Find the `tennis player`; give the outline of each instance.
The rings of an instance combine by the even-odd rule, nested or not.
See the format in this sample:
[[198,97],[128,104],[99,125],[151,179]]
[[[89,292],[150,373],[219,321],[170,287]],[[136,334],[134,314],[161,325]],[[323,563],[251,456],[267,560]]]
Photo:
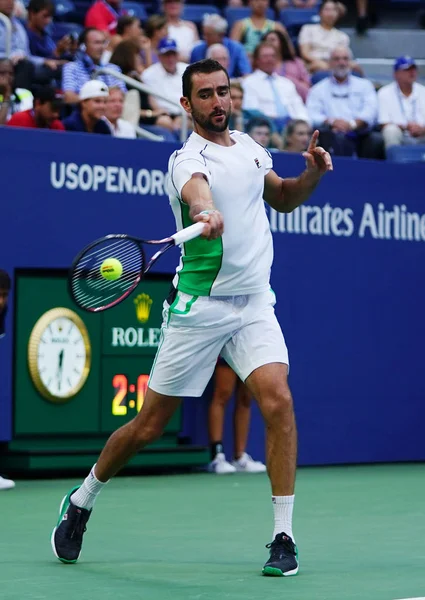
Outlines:
[[298,554],[292,529],[297,439],[292,397],[288,384],[288,350],[274,312],[275,297],[270,288],[269,279],[273,256],[272,238],[264,202],[279,212],[290,212],[307,200],[325,173],[333,169],[330,155],[317,144],[319,132],[315,131],[305,154],[306,169],[298,178],[282,179],[272,169],[272,156],[246,134],[228,130],[231,107],[228,74],[218,62],[208,59],[188,65],[183,76],[182,107],[193,119],[194,131],[181,149],[173,153],[169,162],[170,186],[169,195],[178,230],[196,220],[205,222],[204,236],[185,244],[173,283],[173,292],[164,304],[164,318],[160,343],[150,376],[148,389],[142,409],[135,418],[112,434],[94,467],[81,485],[70,490],[61,502],[59,519],[51,537],[53,551],[60,561],[70,563],[76,562],[80,555],[83,537],[96,498],[108,481],[140,450],[161,435],[165,426],[185,396],[201,396],[213,372],[219,353],[246,384],[259,404],[267,429],[267,467],[271,483],[274,526],[269,558],[263,568],[264,575],[294,575],[299,571]]

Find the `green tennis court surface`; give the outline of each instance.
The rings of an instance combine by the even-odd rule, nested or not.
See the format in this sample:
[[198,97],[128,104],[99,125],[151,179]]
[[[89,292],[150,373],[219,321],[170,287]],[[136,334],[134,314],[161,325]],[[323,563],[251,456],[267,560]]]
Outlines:
[[198,600],[283,598],[293,600],[390,600],[425,597],[425,465],[406,465],[301,469],[298,473],[295,519],[295,533],[300,550],[300,575],[289,578],[266,578],[261,576],[261,568],[267,556],[264,545],[271,540],[272,512],[268,480],[264,475],[217,476],[204,474],[147,477],[120,477],[112,481],[100,495],[88,528],[80,562],[75,565],[63,565],[55,559],[50,548],[50,533],[55,524],[61,497],[79,480],[39,481],[18,481],[16,490],[0,493],[0,600],[146,600]]

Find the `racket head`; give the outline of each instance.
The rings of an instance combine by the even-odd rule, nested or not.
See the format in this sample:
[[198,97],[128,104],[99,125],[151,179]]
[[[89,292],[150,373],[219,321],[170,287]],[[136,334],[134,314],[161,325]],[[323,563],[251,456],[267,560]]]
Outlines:
[[[112,234],[92,242],[77,255],[73,262],[69,273],[68,282],[69,292],[75,303],[82,309],[92,313],[104,311],[116,305],[129,296],[136,288],[144,273],[145,265],[145,257],[142,245],[139,240],[123,234]],[[101,271],[102,264],[105,270],[112,258],[120,263],[111,263],[115,267],[122,266],[122,273],[115,279],[105,278]]]

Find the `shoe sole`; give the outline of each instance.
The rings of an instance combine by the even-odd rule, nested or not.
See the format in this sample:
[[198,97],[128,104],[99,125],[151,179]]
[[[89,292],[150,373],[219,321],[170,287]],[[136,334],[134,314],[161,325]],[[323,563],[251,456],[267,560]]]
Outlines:
[[74,488],[72,491],[65,495],[61,502],[59,510],[59,519],[57,524],[55,528],[53,529],[50,540],[52,549],[54,554],[62,563],[69,564],[75,564],[79,559],[81,555],[81,551],[76,559],[70,560],[65,559],[60,557],[56,551],[54,539],[56,531],[62,519],[60,518],[64,515],[62,513],[64,505],[68,497],[70,497],[74,491],[79,488]]
[[262,574],[266,576],[283,577],[293,576],[297,575],[299,568],[297,565],[296,569],[290,570],[292,571],[282,572],[280,569],[271,567],[264,567],[262,571]]

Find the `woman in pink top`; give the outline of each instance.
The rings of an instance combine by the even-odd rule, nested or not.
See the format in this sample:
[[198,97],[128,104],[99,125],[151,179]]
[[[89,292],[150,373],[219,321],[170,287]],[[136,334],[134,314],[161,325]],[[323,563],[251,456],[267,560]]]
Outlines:
[[279,64],[276,73],[289,79],[295,84],[297,92],[302,98],[305,103],[307,94],[311,86],[310,77],[302,59],[297,56],[293,45],[288,35],[276,30],[268,32],[262,39],[271,44],[276,48],[279,58]]

